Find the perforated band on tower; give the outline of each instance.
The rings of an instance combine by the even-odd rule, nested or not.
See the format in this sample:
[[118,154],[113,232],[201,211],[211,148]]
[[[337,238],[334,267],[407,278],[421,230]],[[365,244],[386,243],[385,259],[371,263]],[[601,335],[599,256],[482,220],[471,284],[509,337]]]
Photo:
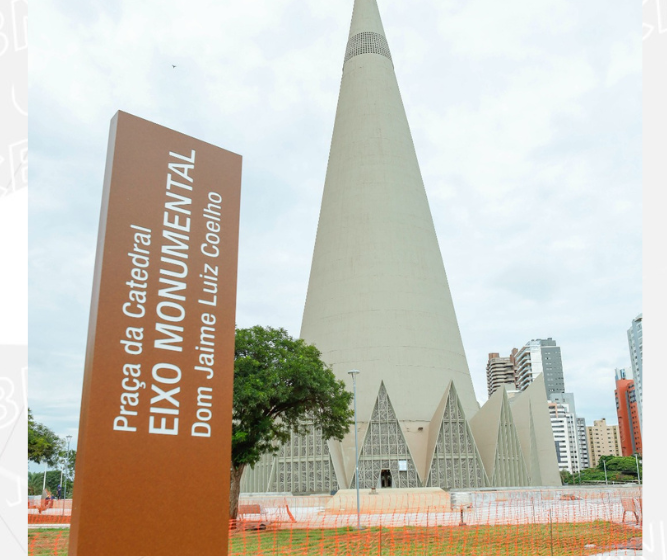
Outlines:
[[344,63],[350,59],[358,55],[368,53],[374,53],[384,56],[390,60],[392,60],[390,51],[386,39],[383,35],[373,32],[362,32],[350,37],[348,42],[345,56]]

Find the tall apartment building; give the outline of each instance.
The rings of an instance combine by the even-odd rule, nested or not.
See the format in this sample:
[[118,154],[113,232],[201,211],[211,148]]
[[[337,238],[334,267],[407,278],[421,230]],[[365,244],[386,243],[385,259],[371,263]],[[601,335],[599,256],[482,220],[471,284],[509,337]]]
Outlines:
[[593,465],[591,461],[586,429],[586,423],[585,418],[576,416],[576,426],[579,449],[581,468],[584,469],[589,468]]
[[578,472],[583,468],[579,448],[579,440],[577,431],[576,418],[575,414],[569,410],[568,403],[549,402],[549,407],[552,430],[556,448],[556,452],[559,470],[566,470],[573,474]]
[[504,385],[509,384],[515,387],[515,358],[518,351],[515,347],[509,357],[500,357],[499,353],[489,353],[486,371],[487,379],[487,388],[489,399],[496,390]]
[[639,314],[632,322],[630,329],[627,332],[635,389],[640,427],[641,430],[642,424],[643,396],[643,343],[642,314]]
[[534,339],[525,344],[516,354],[515,360],[516,364],[516,387],[523,392],[539,373],[544,373],[544,381],[548,399],[552,393],[564,393],[565,389],[561,353],[560,348],[552,338],[546,339]]
[[574,425],[576,442],[572,444],[572,447],[576,446],[578,461],[578,465],[581,470],[591,466],[587,436],[585,418],[577,416],[574,397],[574,393],[552,393],[549,399],[550,402],[567,406],[567,412],[574,416]]
[[[509,358],[504,359],[514,366],[515,385],[519,391],[524,391],[539,374],[543,374],[547,396],[551,412],[552,425],[559,462],[559,468],[568,470],[573,473],[590,466],[590,461],[585,419],[577,417],[573,393],[565,393],[564,378],[561,350],[554,339],[534,339],[525,344],[520,350],[514,350]],[[491,355],[487,369],[487,384],[490,379]]]
[[640,426],[638,406],[634,381],[627,378],[625,369],[616,369],[616,386],[615,395],[619,429],[621,444],[621,452],[623,456],[629,456],[637,453],[642,455],[642,442]]
[[621,456],[621,443],[618,426],[614,425],[607,426],[605,417],[600,420],[595,420],[593,426],[586,427],[590,457],[590,461],[593,466],[597,465],[601,456]]

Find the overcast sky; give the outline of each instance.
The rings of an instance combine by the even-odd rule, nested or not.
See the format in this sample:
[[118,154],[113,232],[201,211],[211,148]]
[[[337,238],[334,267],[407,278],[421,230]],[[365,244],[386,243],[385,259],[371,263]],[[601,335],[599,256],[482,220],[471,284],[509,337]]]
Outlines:
[[[577,410],[589,423],[602,417],[615,424],[614,367],[630,367],[626,330],[641,308],[641,5],[636,2],[546,0],[378,0],[417,152],[478,400],[486,401],[485,367],[489,351],[506,355],[532,338],[554,337],[562,349],[566,390],[575,393]],[[36,417],[62,435],[77,433],[93,267],[110,118],[120,109],[244,155],[237,316],[240,328],[259,324],[286,328],[294,337],[299,335],[353,0],[131,0],[109,2],[32,0],[30,16],[30,405]]]

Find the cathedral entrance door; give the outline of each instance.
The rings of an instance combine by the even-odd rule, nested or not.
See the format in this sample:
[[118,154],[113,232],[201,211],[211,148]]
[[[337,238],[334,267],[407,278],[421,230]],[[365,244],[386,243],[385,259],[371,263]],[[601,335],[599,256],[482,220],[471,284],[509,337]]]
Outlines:
[[381,488],[388,488],[392,487],[392,478],[391,471],[388,469],[383,469],[381,472],[380,476]]

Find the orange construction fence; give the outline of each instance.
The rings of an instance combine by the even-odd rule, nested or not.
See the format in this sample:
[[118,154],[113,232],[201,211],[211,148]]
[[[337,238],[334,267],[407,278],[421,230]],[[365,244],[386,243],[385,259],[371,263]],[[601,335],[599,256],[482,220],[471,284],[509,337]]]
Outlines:
[[[380,489],[376,491],[361,490],[358,514],[356,491],[343,490],[333,495],[296,496],[288,495],[245,495],[241,497],[238,517],[230,526],[230,555],[239,555],[547,555],[552,556],[601,554],[618,549],[641,549],[642,525],[642,506],[641,487],[636,486],[595,488],[581,487],[506,489],[445,492],[439,489]],[[43,524],[60,523],[68,517],[46,515],[51,511],[29,514],[29,555],[66,555],[68,528],[38,528],[36,521],[41,519]]]

